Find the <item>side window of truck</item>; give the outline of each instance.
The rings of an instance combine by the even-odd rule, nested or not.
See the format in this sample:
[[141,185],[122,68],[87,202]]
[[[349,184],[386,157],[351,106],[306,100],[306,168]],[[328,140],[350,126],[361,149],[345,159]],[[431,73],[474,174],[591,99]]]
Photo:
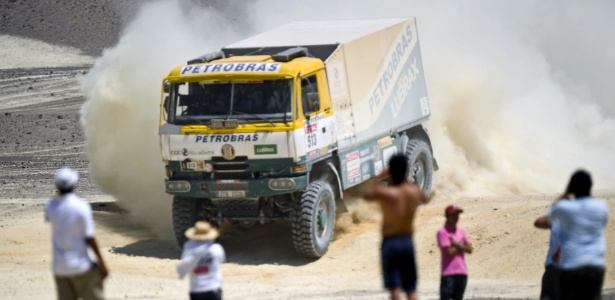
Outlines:
[[318,88],[315,74],[314,75],[301,79],[301,99],[304,113],[309,114],[320,110],[320,104],[318,98]]

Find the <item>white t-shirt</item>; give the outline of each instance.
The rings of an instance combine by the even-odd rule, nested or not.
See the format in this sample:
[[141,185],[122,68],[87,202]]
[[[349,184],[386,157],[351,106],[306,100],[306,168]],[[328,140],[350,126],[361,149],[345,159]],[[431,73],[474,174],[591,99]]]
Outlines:
[[53,250],[52,269],[54,274],[60,276],[71,276],[84,273],[90,269],[93,261],[89,254],[85,239],[94,237],[94,229],[92,216],[92,212],[90,204],[79,198],[74,193],[69,193],[51,200],[45,204],[45,220],[50,223],[52,228],[52,244]]
[[190,291],[194,293],[212,291],[221,289],[222,283],[222,278],[221,265],[225,260],[225,253],[223,247],[219,244],[211,242],[202,241],[188,240],[184,245],[181,260],[177,266],[177,271],[181,280],[187,273],[190,273]]
[[606,244],[604,236],[604,232],[608,219],[609,211],[608,206],[605,200],[588,197],[574,200],[562,200],[553,205],[549,210],[548,215],[551,222],[558,220],[560,229],[561,249],[559,267],[566,270],[587,266],[605,267],[605,258]]

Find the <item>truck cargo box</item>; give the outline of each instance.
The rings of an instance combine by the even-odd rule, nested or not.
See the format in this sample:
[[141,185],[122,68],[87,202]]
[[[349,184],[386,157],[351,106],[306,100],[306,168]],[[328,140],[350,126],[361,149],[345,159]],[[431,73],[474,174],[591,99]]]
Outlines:
[[378,19],[293,22],[232,44],[223,49],[226,55],[267,54],[271,55],[292,47],[306,47],[311,55],[324,61],[326,66],[331,98],[336,117],[338,145],[340,150],[357,145],[386,132],[403,130],[425,121],[430,115],[415,18],[398,18],[396,19]]

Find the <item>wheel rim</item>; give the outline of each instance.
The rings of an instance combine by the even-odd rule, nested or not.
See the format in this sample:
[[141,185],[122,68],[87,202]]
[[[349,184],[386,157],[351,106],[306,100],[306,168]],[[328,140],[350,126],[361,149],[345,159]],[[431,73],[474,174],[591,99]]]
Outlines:
[[317,237],[322,238],[327,231],[329,226],[328,217],[329,213],[329,209],[327,204],[330,199],[330,195],[325,194],[321,198],[319,202],[317,216]]
[[423,161],[421,160],[417,160],[414,164],[412,170],[413,170],[412,175],[412,177],[415,183],[419,185],[421,188],[421,190],[424,186],[425,182],[425,166]]

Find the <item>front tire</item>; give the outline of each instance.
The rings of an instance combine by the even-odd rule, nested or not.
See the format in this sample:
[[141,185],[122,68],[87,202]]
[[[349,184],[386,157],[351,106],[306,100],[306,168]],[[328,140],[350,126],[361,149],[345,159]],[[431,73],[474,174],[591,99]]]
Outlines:
[[412,139],[408,141],[406,149],[406,156],[408,161],[409,173],[408,178],[412,181],[419,185],[426,196],[429,197],[431,193],[433,172],[434,168],[433,163],[433,158],[430,146],[425,141],[417,139]]
[[194,225],[198,219],[199,213],[202,207],[202,201],[198,199],[186,197],[175,196],[173,199],[172,211],[173,227],[177,243],[181,248],[187,239],[185,236],[185,231]]
[[323,181],[314,181],[308,185],[299,202],[295,206],[294,215],[292,225],[292,234],[294,247],[300,253],[307,256],[317,258],[322,257],[327,251],[332,239],[335,222],[335,203],[334,194],[330,185]]

